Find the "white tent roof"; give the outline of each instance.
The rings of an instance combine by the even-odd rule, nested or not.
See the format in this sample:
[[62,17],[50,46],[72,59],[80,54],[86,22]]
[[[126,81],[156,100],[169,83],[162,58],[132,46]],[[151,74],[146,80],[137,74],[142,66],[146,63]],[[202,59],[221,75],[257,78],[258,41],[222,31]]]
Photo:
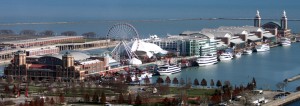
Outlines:
[[136,58],[132,58],[129,62],[129,64],[134,65],[138,65],[142,64],[142,61]]
[[167,54],[167,51],[164,50],[157,45],[152,43],[147,43],[141,40],[136,40],[132,43],[131,47],[131,51],[142,51],[146,52],[146,53],[148,57],[152,57],[154,52],[154,54],[160,53],[163,54]]

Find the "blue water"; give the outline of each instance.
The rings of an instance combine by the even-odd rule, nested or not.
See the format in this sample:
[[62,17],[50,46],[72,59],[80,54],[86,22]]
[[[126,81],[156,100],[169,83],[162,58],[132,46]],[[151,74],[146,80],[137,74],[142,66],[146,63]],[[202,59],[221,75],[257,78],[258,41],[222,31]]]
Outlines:
[[[105,36],[110,26],[119,22],[128,22],[134,26],[138,31],[141,37],[146,37],[150,34],[166,35],[167,33],[172,34],[178,34],[186,30],[200,30],[203,28],[216,28],[220,26],[232,26],[253,25],[253,20],[199,20],[177,21],[165,21],[143,22],[138,20],[160,20],[171,19],[194,18],[253,18],[256,13],[256,9],[260,10],[261,18],[273,18],[279,20],[283,10],[286,10],[288,19],[300,19],[299,7],[300,0],[183,0],[94,0],[6,0],[0,0],[0,29],[11,29],[16,32],[26,29],[32,29],[37,31],[52,30],[59,34],[61,32],[70,30],[75,31],[79,34],[86,32],[96,32],[98,36]],[[250,55],[225,63],[220,63],[216,65],[207,67],[196,67],[185,69],[182,73],[171,76],[172,77],[195,78],[201,79],[228,80],[237,85],[241,84],[245,84],[255,76],[260,88],[265,88],[276,89],[275,84],[287,78],[300,73],[300,68],[298,64],[300,60],[298,54],[300,51],[299,44],[295,44],[288,48],[284,48],[280,47],[274,48],[269,52]],[[288,25],[295,34],[300,32],[300,21],[289,21]],[[300,80],[288,84],[287,90],[294,91],[296,86],[299,86]],[[263,23],[269,22],[263,20]],[[0,69],[3,70],[3,65]]]
[[296,101],[290,104],[286,105],[287,106],[300,106],[300,100],[299,100],[297,101]]
[[[37,31],[52,30],[58,33],[70,30],[75,31],[79,34],[90,31],[95,32],[100,36],[106,35],[109,28],[112,25],[119,22],[129,22],[134,25],[139,32],[141,37],[145,37],[151,34],[166,35],[167,33],[174,34],[178,34],[183,31],[188,30],[199,30],[203,28],[215,28],[219,26],[230,26],[253,25],[253,20],[243,21],[226,21],[222,20],[212,21],[204,20],[184,21],[132,22],[128,20],[147,20],[193,18],[211,18],[215,17],[234,18],[253,18],[256,13],[256,9],[260,10],[262,18],[271,18],[280,19],[283,10],[286,10],[289,19],[295,19],[300,18],[298,11],[300,8],[298,5],[300,2],[299,0],[279,1],[269,0],[200,0],[187,0],[183,1],[165,0],[91,0],[87,1],[79,0],[42,0],[0,0],[0,29],[11,29],[17,32],[26,29],[33,29]],[[294,22],[289,22],[289,27],[293,29],[293,32],[299,32],[299,22]],[[59,24],[56,22],[68,22],[63,24]]]

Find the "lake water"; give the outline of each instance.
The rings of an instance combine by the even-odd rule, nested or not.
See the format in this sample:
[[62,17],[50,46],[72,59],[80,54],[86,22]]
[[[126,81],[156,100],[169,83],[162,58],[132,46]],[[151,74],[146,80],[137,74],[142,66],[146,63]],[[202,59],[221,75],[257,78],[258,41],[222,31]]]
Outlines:
[[[106,35],[110,26],[120,22],[128,22],[136,27],[141,37],[146,37],[150,34],[166,35],[167,33],[174,34],[178,34],[186,30],[200,30],[203,28],[215,28],[221,26],[232,26],[253,25],[253,20],[236,20],[234,21],[214,20],[167,21],[141,22],[136,20],[160,20],[171,19],[194,18],[253,18],[256,13],[256,9],[260,10],[261,16],[264,20],[264,18],[280,19],[283,10],[286,10],[288,19],[296,19],[300,18],[298,11],[300,8],[298,5],[300,2],[299,0],[279,1],[269,0],[227,0],[223,1],[217,0],[187,0],[183,1],[165,0],[91,0],[87,1],[77,0],[42,0],[2,0],[0,3],[0,29],[11,29],[17,32],[26,29],[32,29],[37,31],[52,30],[59,34],[64,31],[75,31],[79,34],[86,32],[96,32],[100,36]],[[298,33],[300,28],[299,26],[300,22],[298,21],[290,21],[289,26],[292,30],[294,32]],[[262,22],[267,23],[267,20]]]
[[[26,29],[32,29],[37,31],[52,30],[59,34],[64,31],[75,31],[79,34],[86,32],[96,32],[98,36],[102,36],[106,35],[110,26],[120,22],[128,22],[134,26],[138,31],[141,37],[148,37],[149,34],[157,34],[163,36],[167,34],[178,34],[187,30],[200,30],[203,28],[216,28],[220,26],[234,26],[253,25],[253,20],[202,20],[168,21],[150,21],[146,22],[140,20],[160,20],[190,18],[253,18],[256,13],[256,9],[260,10],[261,18],[270,18],[280,20],[283,10],[286,10],[288,19],[300,19],[299,9],[300,11],[299,0],[290,0],[286,1],[278,0],[186,0],[182,1],[170,0],[90,0],[88,1],[78,0],[0,0],[0,29],[10,29],[16,32]],[[194,78],[210,80],[211,79],[224,81],[229,80],[234,85],[245,84],[255,77],[259,88],[265,88],[276,89],[276,83],[280,82],[289,77],[300,74],[300,68],[299,64],[300,58],[298,55],[300,51],[300,45],[298,43],[286,48],[280,47],[272,48],[270,52],[260,53],[255,53],[226,63],[222,62],[216,65],[205,67],[195,67],[184,69],[181,73],[170,76],[171,78],[176,77],[190,78],[194,81]],[[300,32],[300,21],[289,21],[288,25],[295,34]],[[300,80],[289,83],[285,90],[294,91],[295,87],[299,86]],[[268,22],[268,20],[263,20],[262,23]],[[0,68],[3,71],[3,64]]]

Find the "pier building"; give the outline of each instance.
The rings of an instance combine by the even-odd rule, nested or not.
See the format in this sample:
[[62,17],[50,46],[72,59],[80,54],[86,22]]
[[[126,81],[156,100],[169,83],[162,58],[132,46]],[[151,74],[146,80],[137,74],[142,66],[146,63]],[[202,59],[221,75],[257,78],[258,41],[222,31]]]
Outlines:
[[267,31],[271,32],[273,35],[277,35],[278,40],[281,37],[290,37],[291,35],[291,29],[288,28],[288,19],[285,11],[283,11],[282,16],[280,20],[280,22],[272,21],[273,22],[268,22],[262,25],[262,28],[266,30]]
[[25,52],[21,51],[19,51],[14,55],[14,59],[13,60],[4,70],[4,74],[13,76],[15,78],[22,78],[23,80],[28,79],[34,79],[38,78],[40,80],[53,78],[56,79],[63,79],[76,78],[83,79],[88,75],[91,73],[99,73],[107,68],[106,64],[108,64],[107,61],[102,61],[103,60],[92,58],[88,55],[84,53],[78,52],[67,52],[63,54],[58,54],[48,55],[37,57],[37,59],[36,60],[32,60],[28,62]]
[[153,43],[155,44],[161,47],[161,48],[170,52],[177,53],[180,55],[185,56],[190,56],[208,54],[216,54],[217,43],[218,41],[213,38],[215,37],[208,33],[203,34],[205,33],[190,32],[186,32],[186,33],[179,35],[170,35],[166,38],[158,39],[150,39],[145,41],[148,42]]

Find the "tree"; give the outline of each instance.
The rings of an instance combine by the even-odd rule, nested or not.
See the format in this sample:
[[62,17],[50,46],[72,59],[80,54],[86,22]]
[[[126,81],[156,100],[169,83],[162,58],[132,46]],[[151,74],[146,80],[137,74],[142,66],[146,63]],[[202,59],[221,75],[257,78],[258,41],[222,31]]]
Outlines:
[[83,98],[84,98],[85,103],[86,102],[90,102],[90,98],[89,94],[86,93]]
[[160,86],[162,82],[163,83],[164,83],[163,79],[160,77],[158,77],[156,81],[156,84],[157,82]]
[[142,101],[140,95],[138,94],[136,98],[135,103],[137,105],[141,105],[142,103]]
[[168,75],[165,80],[168,86],[170,84],[171,82],[171,81]]
[[204,89],[204,86],[207,86],[207,81],[203,78],[201,82],[201,85]]
[[179,82],[177,78],[175,77],[172,82],[174,82],[172,83],[177,85]]
[[0,30],[0,35],[11,35],[15,34],[14,31],[10,30]]
[[147,75],[145,79],[144,78],[144,82],[147,86],[148,85],[150,84],[150,80]]
[[122,93],[119,94],[118,103],[121,104],[124,102],[124,98]]
[[53,105],[55,104],[55,102],[53,98],[50,99],[50,104]]
[[34,30],[22,30],[22,32],[21,30],[19,34],[22,35],[36,35],[36,31]]
[[197,86],[199,86],[200,85],[198,80],[197,77],[194,81],[194,85]]
[[252,83],[254,87],[255,89],[256,87],[256,81],[254,77],[253,76]]
[[60,103],[64,103],[65,101],[64,95],[61,93],[59,97]]
[[100,103],[104,104],[106,101],[106,96],[104,92],[102,92],[101,96]]
[[182,77],[180,80],[180,84],[182,87],[185,83],[184,79]]
[[54,36],[56,34],[51,30],[46,30],[44,31],[39,33],[39,35],[46,36]]
[[8,84],[10,84],[14,82],[14,80],[12,76],[10,75],[9,75],[6,80]]
[[44,99],[42,97],[39,101],[39,105],[41,106],[44,106]]
[[214,85],[214,81],[215,80],[211,79],[210,84],[211,87],[215,86]]
[[132,79],[130,75],[127,75],[126,77],[126,81],[127,83],[131,83],[132,81]]
[[171,106],[171,102],[166,96],[163,101],[164,106]]
[[76,36],[78,34],[74,31],[64,31],[66,32],[62,32],[61,35],[66,36]]
[[94,32],[85,32],[87,33],[83,33],[82,36],[84,36],[86,38],[95,38],[96,37],[96,33]]
[[130,92],[128,96],[128,102],[127,100],[128,104],[132,104],[132,98]]
[[219,80],[218,79],[216,86],[220,88],[222,85],[221,81]]
[[92,101],[97,103],[99,101],[99,97],[97,93],[95,91],[92,99]]

